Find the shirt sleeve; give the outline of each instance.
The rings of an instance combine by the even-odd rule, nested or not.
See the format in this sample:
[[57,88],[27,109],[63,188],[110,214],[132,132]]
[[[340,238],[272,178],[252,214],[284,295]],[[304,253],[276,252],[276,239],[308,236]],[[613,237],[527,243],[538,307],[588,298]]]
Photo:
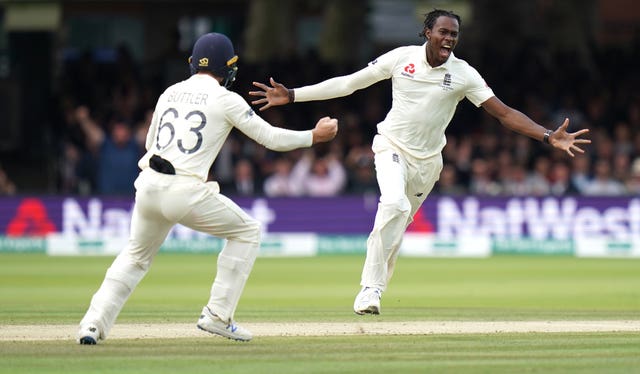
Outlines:
[[146,138],[145,145],[145,150],[149,151],[152,147],[156,137],[157,127],[158,116],[157,112],[157,106],[156,109],[153,114],[151,122],[150,122]]
[[301,131],[297,131],[275,127],[267,122],[254,112],[252,108],[247,104],[241,96],[233,92],[229,92],[225,99],[227,102],[225,103],[227,119],[238,129],[250,138],[269,149],[280,152],[293,150],[293,149],[310,147],[313,142],[312,130]]
[[322,100],[346,96],[357,90],[365,88],[372,85],[377,82],[391,77],[391,69],[386,67],[386,61],[391,60],[391,53],[386,54],[371,62],[364,68],[351,74],[332,78],[313,85],[306,86],[294,89],[295,93],[295,102],[301,102]]
[[475,68],[468,66],[468,87],[465,93],[466,98],[470,100],[477,108],[483,103],[494,95],[492,90],[485,81]]

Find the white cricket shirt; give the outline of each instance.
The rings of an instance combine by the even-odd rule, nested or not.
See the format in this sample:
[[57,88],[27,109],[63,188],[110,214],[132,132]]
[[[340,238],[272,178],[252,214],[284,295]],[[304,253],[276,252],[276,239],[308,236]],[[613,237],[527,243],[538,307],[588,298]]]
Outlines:
[[394,145],[414,158],[425,159],[441,152],[446,143],[445,131],[453,116],[458,103],[466,96],[477,107],[494,95],[479,73],[465,61],[455,57],[452,52],[445,64],[434,68],[429,65],[426,58],[426,43],[420,46],[406,46],[397,48],[386,53],[369,63],[367,67],[352,74],[329,79],[320,83],[295,89],[295,101],[299,102],[328,99],[345,96],[384,79],[392,78],[392,106],[385,119],[377,125],[378,132],[388,138]]
[[296,131],[274,127],[257,115],[241,96],[221,86],[213,77],[203,74],[196,74],[167,88],[158,100],[146,139],[147,152],[137,164],[143,170],[149,166],[149,160],[154,153],[171,162],[177,174],[195,176],[206,182],[209,170],[231,130],[235,127],[252,139],[270,149],[278,151],[285,151],[312,146],[312,131]]

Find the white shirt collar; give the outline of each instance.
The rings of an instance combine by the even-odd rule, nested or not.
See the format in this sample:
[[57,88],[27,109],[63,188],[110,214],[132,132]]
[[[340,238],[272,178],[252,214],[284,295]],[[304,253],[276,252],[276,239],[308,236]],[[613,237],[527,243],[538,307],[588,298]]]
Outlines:
[[428,42],[426,42],[422,45],[421,52],[421,57],[425,65],[430,67],[433,69],[450,69],[451,67],[451,62],[455,57],[452,50],[449,57],[443,64],[436,67],[433,67],[428,63],[426,53],[426,46]]

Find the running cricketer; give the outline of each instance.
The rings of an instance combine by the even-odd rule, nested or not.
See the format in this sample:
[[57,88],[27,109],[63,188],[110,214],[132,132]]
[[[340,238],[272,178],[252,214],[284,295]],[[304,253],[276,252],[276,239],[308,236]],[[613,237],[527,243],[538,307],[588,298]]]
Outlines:
[[426,39],[426,44],[400,47],[378,57],[361,70],[349,75],[332,78],[314,85],[290,89],[270,78],[271,88],[263,83],[253,82],[262,91],[250,91],[251,95],[261,97],[251,104],[265,104],[259,110],[288,103],[322,100],[345,96],[385,79],[392,79],[392,106],[385,119],[377,125],[378,134],[374,138],[372,146],[378,183],[381,193],[373,228],[367,240],[367,252],[361,278],[361,289],[355,299],[353,308],[356,314],[379,314],[381,297],[391,279],[404,232],[438,179],[443,165],[441,152],[446,143],[445,131],[453,116],[458,103],[465,97],[477,106],[481,106],[504,126],[516,132],[544,142],[573,156],[573,151],[584,152],[578,145],[591,142],[587,139],[576,139],[589,130],[583,129],[573,133],[567,133],[568,119],[554,131],[544,128],[522,113],[506,105],[496,97],[479,73],[466,62],[454,56],[453,51],[459,38],[460,17],[452,12],[436,9],[426,15],[423,30],[418,34]]
[[319,120],[313,130],[295,131],[274,127],[258,116],[239,94],[226,90],[234,80],[237,72],[237,60],[232,43],[224,34],[210,33],[200,37],[195,43],[190,60],[191,77],[167,88],[158,100],[146,140],[147,153],[139,160],[140,173],[135,182],[136,192],[128,244],[116,258],[106,273],[103,283],[93,296],[89,308],[80,323],[78,338],[79,344],[94,344],[106,338],[125,302],[147,272],[159,248],[174,225],[179,223],[195,230],[226,239],[226,244],[218,256],[216,276],[209,297],[196,326],[205,331],[239,341],[252,340],[252,334],[234,322],[234,315],[238,302],[259,250],[260,236],[259,223],[221,193],[217,182],[207,182],[208,172],[231,130],[235,127],[257,142],[272,150],[283,152],[332,140],[337,132],[337,120],[326,117]]

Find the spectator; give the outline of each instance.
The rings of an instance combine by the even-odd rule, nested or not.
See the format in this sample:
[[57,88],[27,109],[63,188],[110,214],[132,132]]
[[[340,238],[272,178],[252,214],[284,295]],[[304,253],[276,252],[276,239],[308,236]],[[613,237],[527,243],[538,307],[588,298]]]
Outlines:
[[294,165],[292,172],[292,183],[300,188],[301,195],[315,197],[322,197],[335,196],[342,192],[346,184],[346,173],[344,167],[338,160],[337,155],[330,153],[322,158],[315,157],[312,151],[305,153],[301,159]]
[[455,147],[455,155],[453,158],[454,162],[460,182],[468,186],[470,178],[471,172],[472,159],[473,147],[473,140],[469,137],[463,137],[456,143],[458,147]]
[[79,176],[79,167],[82,156],[78,148],[66,140],[63,144],[63,151],[59,163],[59,173],[60,183],[59,187],[61,192],[67,194],[73,194],[78,193],[82,190],[87,194],[90,190],[90,186],[82,187],[81,179]]
[[620,182],[614,179],[611,175],[611,167],[608,160],[604,159],[597,159],[594,165],[594,176],[585,187],[583,192],[585,195],[596,196],[607,196],[624,195],[626,192],[624,185]]
[[592,157],[601,159],[612,160],[616,151],[616,145],[611,137],[604,129],[600,129],[600,131],[598,131],[593,135],[596,139],[594,142],[594,153]]
[[458,173],[456,168],[451,164],[444,164],[439,179],[436,183],[434,187],[434,193],[441,195],[450,195],[457,196],[462,195],[467,192],[464,187],[458,183]]
[[260,184],[256,179],[253,164],[247,159],[241,159],[236,162],[234,169],[234,177],[233,182],[225,193],[229,195],[242,196],[253,196],[262,194],[262,189]]
[[[379,190],[375,175],[374,154],[369,144],[364,141],[364,135],[357,125],[351,125],[352,121],[347,120],[347,127],[344,131],[347,137],[346,144],[348,152],[345,158],[344,165],[347,171],[348,183],[347,192],[353,194],[365,194],[367,193],[378,194]],[[356,115],[351,113],[347,118],[351,118]],[[334,145],[338,144],[338,141],[331,144]]]
[[529,194],[536,196],[543,196],[549,194],[549,184],[548,177],[550,166],[550,161],[548,157],[542,156],[538,156],[534,161],[534,166],[532,171],[528,173],[526,182],[529,190]]
[[505,167],[506,174],[502,182],[502,194],[516,196],[526,196],[532,194],[532,184],[529,183],[527,176],[527,169],[521,163],[515,163]]
[[362,155],[349,169],[349,185],[348,192],[352,194],[356,194],[360,195],[365,194],[379,194],[379,189],[375,173],[375,166],[372,158]]
[[88,144],[87,137],[82,127],[78,122],[77,109],[73,99],[64,96],[61,100],[62,113],[60,118],[61,122],[59,145],[59,157],[56,167],[58,171],[58,179],[57,183],[59,192],[66,194],[76,194],[87,195],[96,190],[97,164],[96,154],[88,149]]
[[273,173],[266,178],[264,184],[264,192],[267,197],[280,197],[295,196],[297,193],[294,185],[291,180],[292,163],[290,159],[284,156],[277,158],[274,163],[274,168]]
[[469,187],[469,191],[473,194],[494,196],[499,195],[502,191],[501,187],[493,178],[492,171],[488,162],[483,159],[479,158],[472,161],[471,168],[471,173]]
[[[530,159],[532,154],[535,154],[535,150],[533,147],[532,143],[523,137],[516,137],[514,140],[514,147],[513,151],[514,155],[514,162],[525,164],[529,164]],[[558,151],[564,158],[564,152]]]
[[612,177],[618,181],[623,182],[627,180],[630,175],[631,163],[631,159],[629,153],[620,152],[616,151],[613,156],[612,163]]
[[632,131],[628,123],[624,121],[619,121],[614,127],[613,140],[615,145],[615,149],[616,153],[621,153],[629,155],[634,151],[633,142]]
[[571,183],[576,187],[580,194],[584,193],[585,190],[590,182],[591,176],[590,170],[591,168],[591,158],[583,156],[579,156],[571,159]]
[[633,161],[629,177],[625,181],[625,185],[628,194],[636,196],[640,195],[640,156]]
[[580,192],[571,179],[571,172],[570,167],[565,161],[558,161],[553,163],[550,169],[550,181],[549,190],[550,194],[555,196],[574,195]]
[[144,146],[138,143],[133,135],[132,130],[127,123],[116,119],[110,124],[108,134],[90,117],[88,108],[82,106],[76,109],[76,117],[87,137],[88,147],[97,157],[97,193],[113,195],[133,195],[134,191],[133,182],[137,177],[139,170],[137,164]]

